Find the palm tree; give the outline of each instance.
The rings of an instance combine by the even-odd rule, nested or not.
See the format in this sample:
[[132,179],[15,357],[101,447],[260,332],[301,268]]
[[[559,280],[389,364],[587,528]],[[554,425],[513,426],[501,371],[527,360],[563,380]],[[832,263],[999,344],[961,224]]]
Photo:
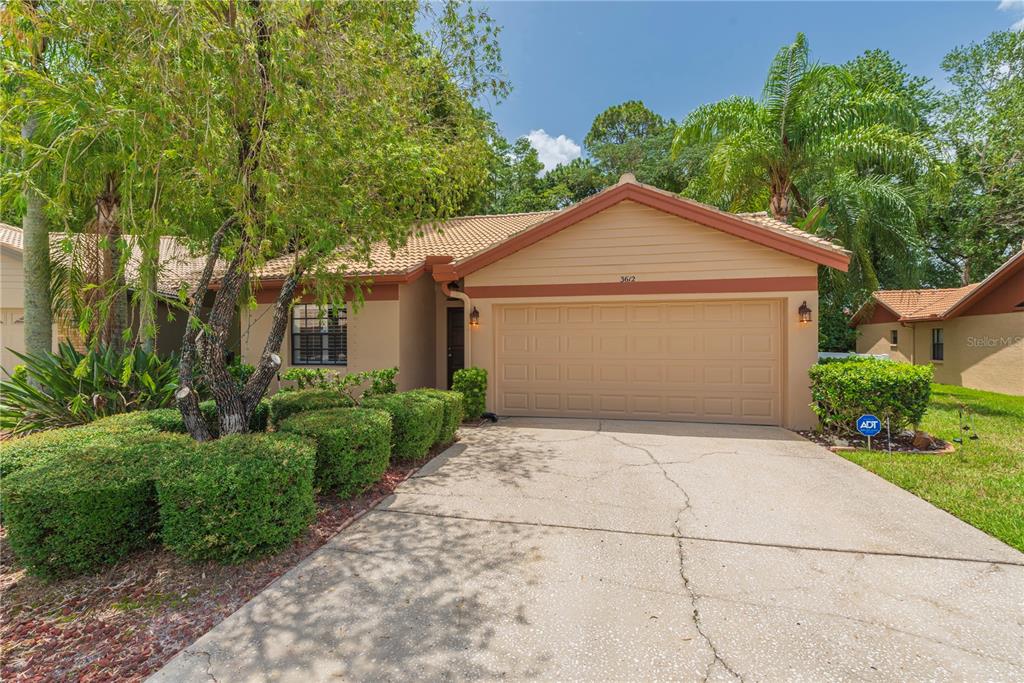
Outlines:
[[852,168],[864,172],[903,173],[914,170],[927,155],[914,129],[917,123],[914,112],[902,100],[886,90],[866,91],[855,86],[848,71],[841,67],[811,63],[804,34],[799,33],[793,43],[780,49],[771,64],[760,100],[737,96],[699,107],[686,118],[677,131],[673,144],[674,157],[692,145],[711,145],[711,152],[707,162],[708,188],[714,202],[733,210],[768,208],[780,220],[790,220],[795,205],[799,216],[806,216],[814,204],[806,193],[813,179],[836,169]]
[[[52,345],[52,320],[50,282],[51,272],[49,230],[44,197],[37,186],[40,174],[26,170],[27,160],[23,154],[21,168],[15,169],[9,158],[4,161],[20,181],[24,210],[21,220],[24,242],[24,314],[26,348],[33,352],[49,352]],[[41,18],[40,3],[33,0],[6,3],[0,10],[0,52],[5,60],[21,64],[27,74],[39,75],[45,72],[49,37],[40,30]],[[38,143],[39,112],[31,105],[18,112],[24,117],[20,132],[24,149]],[[17,79],[13,79],[15,89],[22,84]],[[5,108],[13,111],[13,107],[6,106],[10,100],[5,99]],[[6,88],[4,94],[15,94]],[[13,87],[9,81],[5,88]]]
[[803,227],[812,227],[817,234],[841,243],[852,252],[850,274],[846,276],[830,269],[822,271],[826,280],[840,278],[844,281],[829,283],[835,287],[851,285],[863,294],[880,288],[880,270],[888,287],[912,287],[916,285],[919,264],[914,255],[923,251],[923,242],[917,230],[913,191],[882,175],[861,175],[849,170],[842,170],[824,177],[813,188],[817,208],[813,209]]

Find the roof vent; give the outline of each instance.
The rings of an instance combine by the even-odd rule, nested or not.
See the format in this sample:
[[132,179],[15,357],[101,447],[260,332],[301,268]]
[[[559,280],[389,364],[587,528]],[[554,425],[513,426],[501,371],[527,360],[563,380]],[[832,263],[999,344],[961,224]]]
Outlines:
[[623,173],[620,177],[617,183],[619,185],[629,183],[637,183],[636,177],[631,173]]

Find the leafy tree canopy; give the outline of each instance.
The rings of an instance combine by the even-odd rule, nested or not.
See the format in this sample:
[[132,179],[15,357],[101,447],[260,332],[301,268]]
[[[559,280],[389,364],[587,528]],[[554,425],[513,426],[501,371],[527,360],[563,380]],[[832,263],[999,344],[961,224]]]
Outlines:
[[[59,169],[78,168],[82,176],[117,173],[127,221],[138,235],[178,234],[207,256],[207,267],[193,291],[183,293],[192,303],[182,351],[180,404],[189,429],[198,438],[210,438],[199,418],[194,390],[190,392],[195,361],[200,362],[218,404],[221,435],[242,431],[276,369],[290,303],[310,279],[320,300],[340,303],[346,293],[345,265],[367,261],[371,244],[383,239],[397,249],[408,237],[410,224],[455,214],[487,177],[487,123],[474,104],[480,97],[505,95],[494,28],[485,12],[456,4],[343,1],[319,3],[252,0],[222,3],[57,3],[34,30],[67,47],[68,63],[43,75],[19,69],[14,108],[28,102],[50,123],[44,142],[24,146],[28,163]],[[270,331],[255,372],[240,391],[227,370],[224,351],[237,305],[255,302],[251,275],[272,260],[282,280]],[[62,182],[53,187],[47,198],[59,215],[74,216],[82,201]],[[220,280],[208,319],[200,313],[213,275]]]

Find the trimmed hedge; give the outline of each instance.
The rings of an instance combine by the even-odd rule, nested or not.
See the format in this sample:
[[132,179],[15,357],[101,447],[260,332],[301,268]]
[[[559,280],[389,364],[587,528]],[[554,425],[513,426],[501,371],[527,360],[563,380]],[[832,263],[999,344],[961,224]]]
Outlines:
[[298,413],[333,408],[352,407],[355,403],[349,396],[333,389],[304,389],[298,390],[279,391],[269,398],[270,423],[276,427],[284,420]]
[[67,459],[76,457],[80,449],[87,445],[97,445],[101,443],[109,443],[111,447],[117,447],[126,437],[163,432],[184,432],[184,425],[177,410],[171,409],[148,410],[109,416],[84,425],[61,428],[40,432],[0,444],[0,479],[32,463],[38,463],[51,456]]
[[[0,446],[0,477],[6,477],[31,464],[38,463],[52,455],[67,458],[74,456],[83,445],[93,438],[95,433],[92,424],[34,433],[25,437],[5,442]],[[111,444],[116,445],[117,441],[113,436],[108,435]]]
[[444,414],[444,405],[440,400],[408,392],[377,396],[363,399],[362,407],[384,410],[392,415],[392,425],[391,454],[395,460],[413,460],[425,457],[431,446],[438,442]]
[[[80,445],[86,440],[94,441],[106,435],[114,445],[127,436],[165,432],[186,433],[186,429],[180,413],[175,407],[125,413],[104,417],[87,424],[39,432],[20,438],[0,443],[0,479],[33,462],[38,462],[51,453],[56,453],[62,457],[75,456]],[[250,420],[250,429],[255,432],[265,432],[268,424],[269,402],[264,398],[257,406]],[[218,422],[215,403],[211,400],[200,403],[200,408],[204,419],[216,435]]]
[[94,570],[117,561],[132,551],[152,544],[157,539],[158,521],[154,482],[155,472],[162,461],[177,459],[193,450],[194,442],[187,435],[143,433],[126,440],[123,435],[90,431],[87,427],[79,430],[65,429],[60,437],[51,437],[33,463],[4,479],[4,522],[13,552],[30,573],[48,579],[66,577]]
[[444,410],[441,427],[437,443],[446,444],[453,442],[457,431],[465,415],[465,400],[463,395],[456,391],[447,391],[429,388],[419,388],[406,393],[440,400],[444,404]]
[[117,432],[129,432],[138,430],[149,431],[185,433],[186,429],[180,411],[174,407],[153,410],[139,411],[114,415],[97,420],[86,426],[112,433]]
[[896,432],[921,422],[929,402],[934,370],[930,367],[879,359],[869,359],[853,362],[836,362],[811,366],[809,373],[811,379],[812,405],[824,431],[841,434],[855,433],[855,420],[863,414],[874,414],[884,422],[889,417],[892,432]]
[[315,445],[293,434],[248,434],[228,436],[197,445],[182,457],[163,462],[156,482],[163,542],[169,549],[190,560],[213,560],[224,563],[234,563],[283,549],[307,527],[314,517],[313,477],[316,459]]
[[465,419],[476,420],[481,417],[486,408],[487,370],[482,368],[473,367],[457,370],[453,375],[452,390],[463,394],[465,403]]
[[317,445],[316,467],[314,481],[318,490],[334,492],[343,498],[362,492],[381,478],[388,467],[391,447],[392,417],[386,411],[363,408],[335,408],[297,414],[283,421],[278,427],[280,432],[292,433],[314,440]]

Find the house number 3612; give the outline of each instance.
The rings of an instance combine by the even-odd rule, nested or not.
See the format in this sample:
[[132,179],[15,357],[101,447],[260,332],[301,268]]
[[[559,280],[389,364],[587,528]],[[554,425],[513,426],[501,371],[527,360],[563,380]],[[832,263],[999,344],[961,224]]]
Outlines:
[[636,282],[636,275],[620,275],[620,282],[625,283],[632,282]]

